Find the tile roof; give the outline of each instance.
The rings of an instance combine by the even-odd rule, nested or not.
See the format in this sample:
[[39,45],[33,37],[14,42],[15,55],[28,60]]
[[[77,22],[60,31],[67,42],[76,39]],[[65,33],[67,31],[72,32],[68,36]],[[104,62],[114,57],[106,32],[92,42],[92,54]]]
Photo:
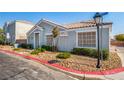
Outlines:
[[[89,20],[87,21],[76,22],[74,23],[64,25],[66,28],[71,29],[81,28],[90,27],[95,27],[96,25],[94,20]],[[113,23],[110,22],[107,22],[103,23],[103,25],[108,25]]]

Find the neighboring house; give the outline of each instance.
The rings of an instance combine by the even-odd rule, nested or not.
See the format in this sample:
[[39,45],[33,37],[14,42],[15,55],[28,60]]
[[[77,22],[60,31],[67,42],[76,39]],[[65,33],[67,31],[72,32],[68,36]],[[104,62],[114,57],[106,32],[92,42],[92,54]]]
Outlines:
[[33,23],[26,21],[18,20],[14,20],[16,21],[6,22],[3,27],[3,28],[5,32],[6,36],[6,42],[13,43],[27,43],[27,39],[26,34],[34,25]]
[[[48,20],[42,19],[27,33],[27,42],[28,44],[32,44],[34,47],[35,48],[39,47],[43,45],[52,45],[53,38],[52,37],[52,32],[53,28],[57,26],[60,30],[60,35],[58,41],[58,46],[57,46],[59,50],[66,51],[70,51],[74,48],[97,48],[97,29],[94,21],[90,20],[91,21],[85,21],[77,22],[65,25],[61,25],[50,21]],[[102,47],[108,49],[110,48],[110,33],[112,29],[112,23],[110,22],[105,22],[104,24],[103,22],[102,32],[101,30],[99,31],[103,33],[100,33],[102,40]]]

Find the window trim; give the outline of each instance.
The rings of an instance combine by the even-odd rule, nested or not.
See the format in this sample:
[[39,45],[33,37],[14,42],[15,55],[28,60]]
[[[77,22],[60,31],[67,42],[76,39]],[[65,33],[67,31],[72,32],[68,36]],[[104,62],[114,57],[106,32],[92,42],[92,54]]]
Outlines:
[[[88,31],[77,31],[76,34],[76,47],[79,48],[90,48],[97,49],[97,31],[95,30],[90,30]],[[78,46],[78,33],[86,33],[87,32],[96,32],[96,46],[94,47],[82,47]]]
[[[50,35],[45,35],[46,41],[46,45],[48,45],[47,42],[47,36],[51,36],[53,34],[48,34]],[[51,44],[50,46],[52,46]]]

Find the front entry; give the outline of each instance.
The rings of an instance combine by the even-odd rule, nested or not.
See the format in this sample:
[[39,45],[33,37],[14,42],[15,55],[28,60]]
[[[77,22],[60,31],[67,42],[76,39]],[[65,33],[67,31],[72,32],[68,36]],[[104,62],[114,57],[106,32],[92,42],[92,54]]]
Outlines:
[[35,48],[41,47],[40,46],[40,34],[39,33],[35,33]]

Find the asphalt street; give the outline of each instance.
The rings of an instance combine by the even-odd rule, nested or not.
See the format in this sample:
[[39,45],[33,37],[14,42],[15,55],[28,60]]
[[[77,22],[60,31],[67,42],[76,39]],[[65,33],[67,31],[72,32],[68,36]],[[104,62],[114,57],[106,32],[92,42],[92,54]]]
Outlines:
[[22,58],[18,58],[17,56],[17,58],[10,55],[4,54],[5,53],[0,53],[0,80],[70,80],[74,79],[74,78],[61,72],[51,69],[39,63],[27,60]]

